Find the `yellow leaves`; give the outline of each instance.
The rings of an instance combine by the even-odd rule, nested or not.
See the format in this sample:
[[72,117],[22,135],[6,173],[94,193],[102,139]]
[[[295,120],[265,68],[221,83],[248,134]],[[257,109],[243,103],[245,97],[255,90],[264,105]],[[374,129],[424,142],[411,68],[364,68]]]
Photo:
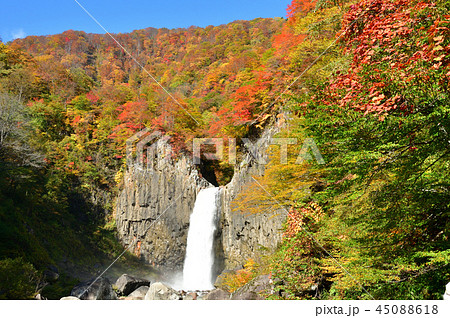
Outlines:
[[441,51],[445,49],[440,45],[438,45],[434,47],[432,51]]
[[372,103],[376,105],[379,105],[381,102],[386,96],[383,94],[381,94],[372,98]]
[[84,147],[81,143],[77,143],[75,146],[76,149],[80,151],[84,150]]
[[252,279],[258,275],[259,266],[254,260],[249,258],[243,268],[235,272],[222,274],[221,277],[221,287],[232,293],[247,283]]
[[48,55],[39,55],[34,57],[35,60],[39,63],[50,61],[51,61],[55,58],[51,55],[47,54]]
[[[271,117],[271,115],[269,114],[265,114],[261,119],[259,122],[260,123],[255,126],[255,127],[261,129],[263,129],[263,126],[262,126],[266,121],[267,119]],[[262,106],[263,108],[263,109],[269,105],[267,104],[266,104]]]
[[432,39],[436,42],[442,42],[444,40],[444,36],[442,35],[435,37]]
[[249,270],[252,271],[257,267],[257,263],[251,258],[249,259],[248,259],[244,266],[244,268]]
[[[271,115],[270,114],[266,114],[266,116],[265,114],[261,120],[262,123],[266,121]],[[268,106],[267,105],[266,103],[264,107]]]
[[[340,15],[340,9],[337,7],[332,7],[330,8],[325,8],[321,10],[315,10],[308,13],[307,15],[296,20],[296,24],[294,28],[296,33],[296,34],[309,33],[311,29],[318,25],[321,25],[323,34],[327,31],[332,31],[334,26],[327,21],[332,21],[334,17]],[[323,23],[327,22],[329,23]]]

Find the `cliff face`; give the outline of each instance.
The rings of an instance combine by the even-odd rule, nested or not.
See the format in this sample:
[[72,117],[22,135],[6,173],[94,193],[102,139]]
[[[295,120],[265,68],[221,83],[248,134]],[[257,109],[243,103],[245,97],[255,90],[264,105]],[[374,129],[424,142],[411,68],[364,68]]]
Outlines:
[[271,139],[279,129],[275,126],[264,132],[255,145],[255,149],[257,149],[257,154],[247,153],[239,164],[236,165],[234,175],[230,183],[225,186],[222,192],[222,203],[221,234],[222,246],[224,253],[224,262],[225,268],[231,269],[246,262],[250,258],[254,258],[264,254],[273,252],[281,241],[281,231],[282,225],[286,217],[285,211],[281,209],[277,210],[274,201],[275,212],[252,215],[238,209],[232,210],[232,202],[241,191],[248,185],[253,182],[252,176],[260,176],[264,174],[265,168],[265,164],[261,163],[268,158],[266,152],[270,144]]
[[[175,160],[165,160],[166,146],[163,142],[157,142],[150,169],[141,169],[135,165],[128,168],[125,174],[123,186],[118,196],[115,209],[118,234],[124,245],[128,245],[136,236],[140,241],[132,251],[148,263],[164,269],[181,270],[185,256],[189,219],[198,192],[203,188],[211,187],[210,183],[200,176],[190,157],[182,156]],[[259,163],[251,154],[246,154],[243,161],[236,166],[234,176],[231,182],[221,189],[221,214],[214,244],[217,261],[215,268],[217,274],[225,268],[233,268],[262,253],[273,251],[281,239],[281,227],[285,217],[283,213],[251,215],[246,215],[244,211],[231,211],[231,202],[246,185],[252,181],[252,176],[264,174],[264,165]],[[273,129],[265,132],[261,138],[258,150],[264,154],[275,131]]]
[[158,267],[169,269],[180,269],[184,261],[189,223],[189,218],[195,203],[196,196],[200,189],[211,186],[206,180],[200,177],[191,160],[185,156],[175,160],[170,159],[166,161],[162,154],[166,153],[166,145],[159,141],[156,145],[153,169],[143,169],[136,165],[131,166],[125,174],[123,187],[118,196],[115,209],[117,229],[120,240],[127,246],[136,236],[139,240],[133,251],[145,261]]

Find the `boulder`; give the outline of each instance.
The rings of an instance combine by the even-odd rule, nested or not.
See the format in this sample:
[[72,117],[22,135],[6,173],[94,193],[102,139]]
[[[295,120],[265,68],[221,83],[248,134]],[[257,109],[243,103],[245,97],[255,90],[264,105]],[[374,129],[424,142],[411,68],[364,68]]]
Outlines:
[[229,300],[231,295],[230,293],[224,290],[220,289],[215,289],[210,292],[203,298],[206,300]]
[[66,296],[68,297],[63,297],[59,300],[80,300],[79,298],[72,296]]
[[82,300],[113,300],[117,299],[116,295],[108,279],[101,277],[96,280],[93,279],[89,281],[83,282],[77,285],[73,288],[71,292],[71,296],[74,296]]
[[262,300],[265,298],[261,295],[264,293],[268,294],[272,292],[273,286],[269,275],[261,275],[252,280],[248,283],[237,290],[233,293],[231,299],[234,300]]
[[52,283],[58,280],[59,278],[59,271],[57,267],[53,265],[51,265],[43,272],[44,280],[47,282]]
[[167,286],[160,282],[156,282],[152,284],[151,284],[148,291],[145,296],[145,300],[178,300],[180,299],[180,295],[178,295],[177,291]]
[[131,300],[144,300],[147,293],[149,289],[149,286],[141,286],[128,295],[126,299]]
[[196,292],[192,292],[188,293],[188,294],[184,296],[183,300],[197,300],[198,296]]
[[142,286],[150,286],[150,281],[144,279],[136,278],[132,276],[125,274],[123,274],[123,275],[119,277],[114,286],[118,294],[121,295],[127,296],[128,295],[137,289]]

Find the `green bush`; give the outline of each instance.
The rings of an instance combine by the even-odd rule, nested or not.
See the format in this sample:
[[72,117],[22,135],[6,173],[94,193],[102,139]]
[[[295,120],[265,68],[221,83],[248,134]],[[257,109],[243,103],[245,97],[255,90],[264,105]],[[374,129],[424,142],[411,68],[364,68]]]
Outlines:
[[32,264],[26,262],[21,258],[12,259],[8,258],[0,261],[0,299],[20,300],[27,299],[32,299],[34,296],[38,282],[39,277],[38,273]]

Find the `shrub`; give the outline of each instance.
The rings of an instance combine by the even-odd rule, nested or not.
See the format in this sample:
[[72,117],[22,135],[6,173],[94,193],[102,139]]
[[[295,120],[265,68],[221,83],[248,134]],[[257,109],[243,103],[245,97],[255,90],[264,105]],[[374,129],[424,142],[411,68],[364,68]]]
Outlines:
[[38,273],[32,264],[26,262],[21,258],[12,259],[8,258],[0,261],[0,299],[9,299],[16,300],[30,299],[34,296],[38,282]]

